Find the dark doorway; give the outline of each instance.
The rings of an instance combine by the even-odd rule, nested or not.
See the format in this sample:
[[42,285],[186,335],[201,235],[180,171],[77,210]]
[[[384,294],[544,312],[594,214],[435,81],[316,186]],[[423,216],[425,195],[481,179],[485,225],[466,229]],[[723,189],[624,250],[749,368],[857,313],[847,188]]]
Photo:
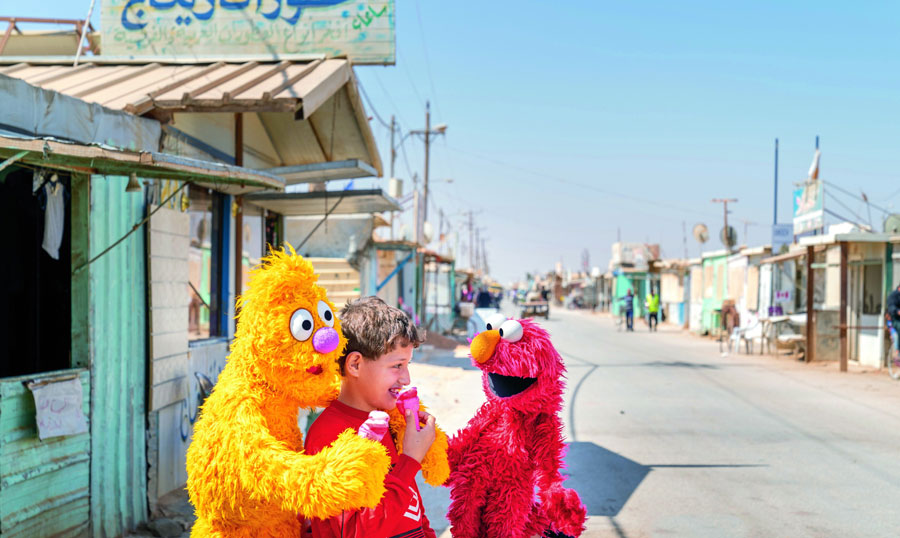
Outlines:
[[[48,170],[37,176],[34,171],[13,165],[7,175],[0,174],[0,233],[3,239],[3,260],[0,264],[0,378],[51,371],[70,367],[71,329],[71,181],[68,175]],[[62,223],[62,234],[56,260],[44,249],[46,218]],[[54,250],[55,243],[51,236],[48,249]]]

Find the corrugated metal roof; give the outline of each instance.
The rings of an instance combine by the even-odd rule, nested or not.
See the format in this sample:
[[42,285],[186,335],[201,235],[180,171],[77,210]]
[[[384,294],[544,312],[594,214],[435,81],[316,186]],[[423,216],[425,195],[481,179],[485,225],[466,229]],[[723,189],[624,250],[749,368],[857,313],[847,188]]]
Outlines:
[[265,111],[296,112],[299,118],[307,118],[338,89],[352,79],[350,63],[343,59],[328,59],[308,62],[286,61],[268,63],[255,61],[240,63],[219,62],[205,65],[173,65],[157,63],[142,65],[116,65],[87,63],[77,66],[22,63],[0,67],[0,73],[26,81],[30,84],[116,109],[124,110],[140,115],[154,109],[173,111]]
[[[0,81],[3,74],[41,88],[137,115],[148,115],[165,122],[164,152],[233,163],[235,131],[229,113],[242,113],[244,120],[244,166],[263,169],[355,160],[368,165],[343,172],[344,177],[355,177],[373,173],[381,175],[381,162],[350,62],[344,59],[287,60],[266,62],[220,62],[208,64],[116,63],[97,61],[76,66],[51,62],[44,59],[15,63],[0,57]],[[287,175],[287,184],[320,179],[294,178]]]

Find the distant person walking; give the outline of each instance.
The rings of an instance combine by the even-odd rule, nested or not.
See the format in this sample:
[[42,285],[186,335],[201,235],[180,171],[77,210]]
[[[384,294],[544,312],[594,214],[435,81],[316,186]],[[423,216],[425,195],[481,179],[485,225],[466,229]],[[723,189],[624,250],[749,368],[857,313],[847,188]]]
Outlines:
[[652,289],[646,299],[646,306],[648,311],[649,325],[650,332],[658,330],[658,326],[659,320],[658,321],[659,309],[659,296]]
[[633,332],[634,318],[634,297],[633,290],[629,289],[627,293],[623,298],[623,307],[625,312],[626,322],[626,330]]

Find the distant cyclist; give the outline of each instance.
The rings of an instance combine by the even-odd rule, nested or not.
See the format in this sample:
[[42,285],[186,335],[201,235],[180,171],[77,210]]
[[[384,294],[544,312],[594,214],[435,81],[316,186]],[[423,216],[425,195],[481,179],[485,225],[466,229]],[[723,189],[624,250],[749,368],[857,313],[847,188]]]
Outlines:
[[900,284],[898,287],[889,294],[886,300],[886,311],[885,316],[889,324],[892,342],[892,346],[895,353],[900,352],[900,347],[898,347],[897,331],[900,326]]

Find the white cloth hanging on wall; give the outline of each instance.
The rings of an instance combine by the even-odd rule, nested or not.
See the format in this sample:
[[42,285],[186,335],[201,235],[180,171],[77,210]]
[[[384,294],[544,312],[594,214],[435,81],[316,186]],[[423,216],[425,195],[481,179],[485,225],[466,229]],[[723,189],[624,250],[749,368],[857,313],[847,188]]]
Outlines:
[[59,260],[59,250],[62,240],[64,228],[65,211],[64,196],[64,188],[61,182],[57,181],[48,181],[44,187],[47,199],[45,213],[45,219],[44,234],[42,246],[45,251],[55,260]]

